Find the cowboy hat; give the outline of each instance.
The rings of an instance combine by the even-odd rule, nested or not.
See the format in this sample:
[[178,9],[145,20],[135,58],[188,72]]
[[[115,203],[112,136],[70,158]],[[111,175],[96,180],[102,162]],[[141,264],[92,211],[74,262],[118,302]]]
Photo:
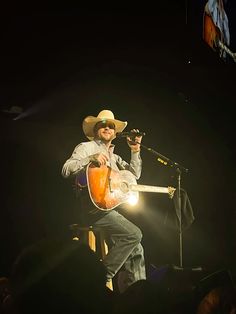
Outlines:
[[84,133],[89,140],[93,140],[94,138],[94,126],[99,122],[110,122],[114,123],[116,132],[122,132],[127,125],[127,124],[126,120],[125,122],[118,120],[115,119],[113,114],[112,111],[108,110],[101,110],[97,116],[98,117],[91,116],[87,116],[83,121],[82,127]]

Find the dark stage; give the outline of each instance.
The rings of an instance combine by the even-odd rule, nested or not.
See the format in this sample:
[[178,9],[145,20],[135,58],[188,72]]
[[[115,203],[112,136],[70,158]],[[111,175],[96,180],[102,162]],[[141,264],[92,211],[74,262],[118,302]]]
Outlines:
[[[17,12],[7,9],[1,23],[2,36],[1,61],[1,136],[1,208],[0,215],[1,253],[0,276],[8,276],[14,259],[24,247],[44,237],[68,232],[68,226],[77,221],[77,209],[72,188],[73,181],[62,179],[61,172],[62,165],[72,152],[78,142],[87,141],[80,126],[86,115],[97,115],[101,109],[111,109],[117,118],[128,122],[127,131],[136,128],[146,133],[142,143],[189,169],[188,173],[182,173],[181,184],[188,194],[195,217],[194,222],[183,231],[183,266],[188,269],[200,267],[208,273],[223,269],[230,270],[235,277],[236,267],[235,152],[235,124],[233,111],[235,104],[235,81],[236,63],[230,58],[223,62],[201,38],[201,8],[188,1],[168,2],[153,10],[144,8],[107,10],[84,9],[50,10],[21,10]],[[148,269],[165,265],[179,265],[179,238],[173,203],[166,195],[154,193],[141,193],[139,206],[132,208],[124,204],[119,210],[143,230],[143,241]],[[159,186],[177,186],[176,170],[159,162],[154,154],[142,149],[143,171],[139,184]],[[129,153],[124,138],[114,140],[117,153],[129,160]],[[235,21],[231,20],[232,34],[231,50],[236,50]]]

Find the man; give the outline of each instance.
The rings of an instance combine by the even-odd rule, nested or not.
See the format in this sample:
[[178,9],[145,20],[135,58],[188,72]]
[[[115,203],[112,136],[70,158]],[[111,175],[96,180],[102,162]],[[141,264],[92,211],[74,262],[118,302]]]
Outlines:
[[[146,279],[145,265],[143,248],[141,244],[142,234],[139,228],[132,223],[114,209],[107,211],[102,210],[92,202],[87,188],[83,188],[80,192],[81,207],[80,211],[83,215],[83,222],[94,227],[102,228],[109,239],[111,245],[108,253],[103,261],[107,271],[107,281],[111,280],[117,273],[122,268],[125,274],[125,279],[122,283],[123,287],[119,287],[121,292],[138,280]],[[90,163],[97,167],[108,166],[114,171],[127,170],[131,172],[137,180],[140,177],[142,164],[140,153],[141,136],[136,136],[134,138],[127,137],[127,143],[131,150],[130,164],[114,153],[114,146],[111,141],[116,137],[116,132],[122,132],[127,125],[127,123],[114,118],[114,114],[109,110],[102,110],[97,117],[91,116],[86,117],[83,122],[83,129],[85,136],[91,141],[82,143],[76,146],[71,156],[65,163],[62,170],[62,175],[66,178],[72,176],[78,177],[86,168]],[[139,130],[131,130],[135,133]]]

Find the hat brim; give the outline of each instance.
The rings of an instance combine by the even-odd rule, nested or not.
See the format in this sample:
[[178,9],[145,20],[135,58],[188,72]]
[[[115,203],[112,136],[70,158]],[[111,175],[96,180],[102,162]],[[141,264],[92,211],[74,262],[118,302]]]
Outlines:
[[85,135],[89,140],[93,140],[94,138],[94,127],[96,124],[97,123],[106,120],[107,122],[111,122],[115,124],[115,132],[122,132],[125,128],[127,126],[127,122],[114,119],[108,119],[100,118],[92,116],[89,116],[85,118],[82,125],[83,131]]

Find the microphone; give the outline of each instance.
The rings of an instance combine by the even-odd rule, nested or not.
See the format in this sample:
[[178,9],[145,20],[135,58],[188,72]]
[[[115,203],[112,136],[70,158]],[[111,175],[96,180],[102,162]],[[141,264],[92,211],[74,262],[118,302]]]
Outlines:
[[116,133],[116,137],[120,138],[121,137],[128,137],[133,138],[137,136],[138,137],[145,136],[145,132],[138,132],[130,131],[128,132],[118,132]]

